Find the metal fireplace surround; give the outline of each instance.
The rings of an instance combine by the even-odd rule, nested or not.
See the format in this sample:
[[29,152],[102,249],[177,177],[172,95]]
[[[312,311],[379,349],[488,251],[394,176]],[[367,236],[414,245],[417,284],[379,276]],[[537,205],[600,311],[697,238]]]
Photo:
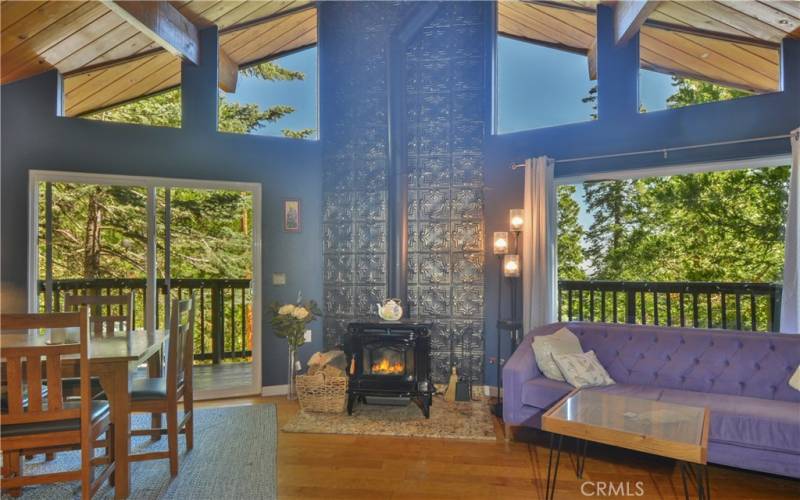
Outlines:
[[344,340],[344,349],[346,356],[349,378],[347,411],[351,415],[356,402],[367,403],[366,397],[392,398],[408,398],[419,406],[424,416],[429,418],[433,394],[435,390],[431,379],[430,344],[431,324],[403,322],[356,322],[348,324],[348,332]]

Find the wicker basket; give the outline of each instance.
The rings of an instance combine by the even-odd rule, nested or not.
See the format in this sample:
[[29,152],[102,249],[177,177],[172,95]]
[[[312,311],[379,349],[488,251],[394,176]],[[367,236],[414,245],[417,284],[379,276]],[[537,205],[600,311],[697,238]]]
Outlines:
[[320,374],[311,376],[302,375],[296,376],[296,386],[299,402],[301,407],[304,411],[328,413],[340,413],[344,412],[346,406],[348,381],[348,377],[327,377]]

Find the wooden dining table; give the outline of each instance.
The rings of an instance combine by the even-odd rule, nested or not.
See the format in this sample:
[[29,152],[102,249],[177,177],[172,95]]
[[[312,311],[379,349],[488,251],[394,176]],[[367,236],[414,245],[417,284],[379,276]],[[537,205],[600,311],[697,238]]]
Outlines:
[[[115,427],[114,440],[115,460],[116,464],[113,479],[116,498],[126,498],[130,490],[129,458],[130,448],[130,386],[133,373],[139,365],[147,362],[149,377],[158,377],[162,375],[162,348],[169,335],[169,330],[157,330],[150,332],[143,330],[134,330],[129,332],[119,331],[110,336],[91,336],[88,350],[91,375],[97,376],[109,402],[111,419]],[[0,348],[35,346],[47,345],[49,335],[35,330],[24,330],[14,331],[4,330],[0,336]],[[78,337],[78,328],[59,329],[64,333],[67,342],[76,342]],[[160,427],[161,414],[153,414],[154,427]]]

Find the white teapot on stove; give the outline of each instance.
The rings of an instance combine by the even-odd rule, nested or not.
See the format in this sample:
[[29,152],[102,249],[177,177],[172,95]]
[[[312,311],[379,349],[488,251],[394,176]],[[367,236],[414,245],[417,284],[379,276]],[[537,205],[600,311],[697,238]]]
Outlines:
[[382,303],[377,303],[378,314],[380,318],[386,321],[397,321],[401,319],[403,314],[403,310],[399,299],[387,299]]

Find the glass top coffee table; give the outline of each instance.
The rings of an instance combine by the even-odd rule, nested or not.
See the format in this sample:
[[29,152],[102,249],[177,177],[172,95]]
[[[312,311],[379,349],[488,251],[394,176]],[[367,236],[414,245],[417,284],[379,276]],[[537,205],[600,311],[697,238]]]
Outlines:
[[[611,395],[600,391],[584,390],[575,390],[546,412],[542,418],[542,429],[551,433],[546,492],[546,499],[552,499],[554,495],[563,438],[567,436],[578,439],[577,476],[582,477],[586,451],[589,441],[679,460],[686,498],[688,498],[687,474],[695,474],[699,499],[711,498],[706,467],[710,416],[707,408],[695,407],[623,396]],[[554,449],[557,453],[553,462]]]

